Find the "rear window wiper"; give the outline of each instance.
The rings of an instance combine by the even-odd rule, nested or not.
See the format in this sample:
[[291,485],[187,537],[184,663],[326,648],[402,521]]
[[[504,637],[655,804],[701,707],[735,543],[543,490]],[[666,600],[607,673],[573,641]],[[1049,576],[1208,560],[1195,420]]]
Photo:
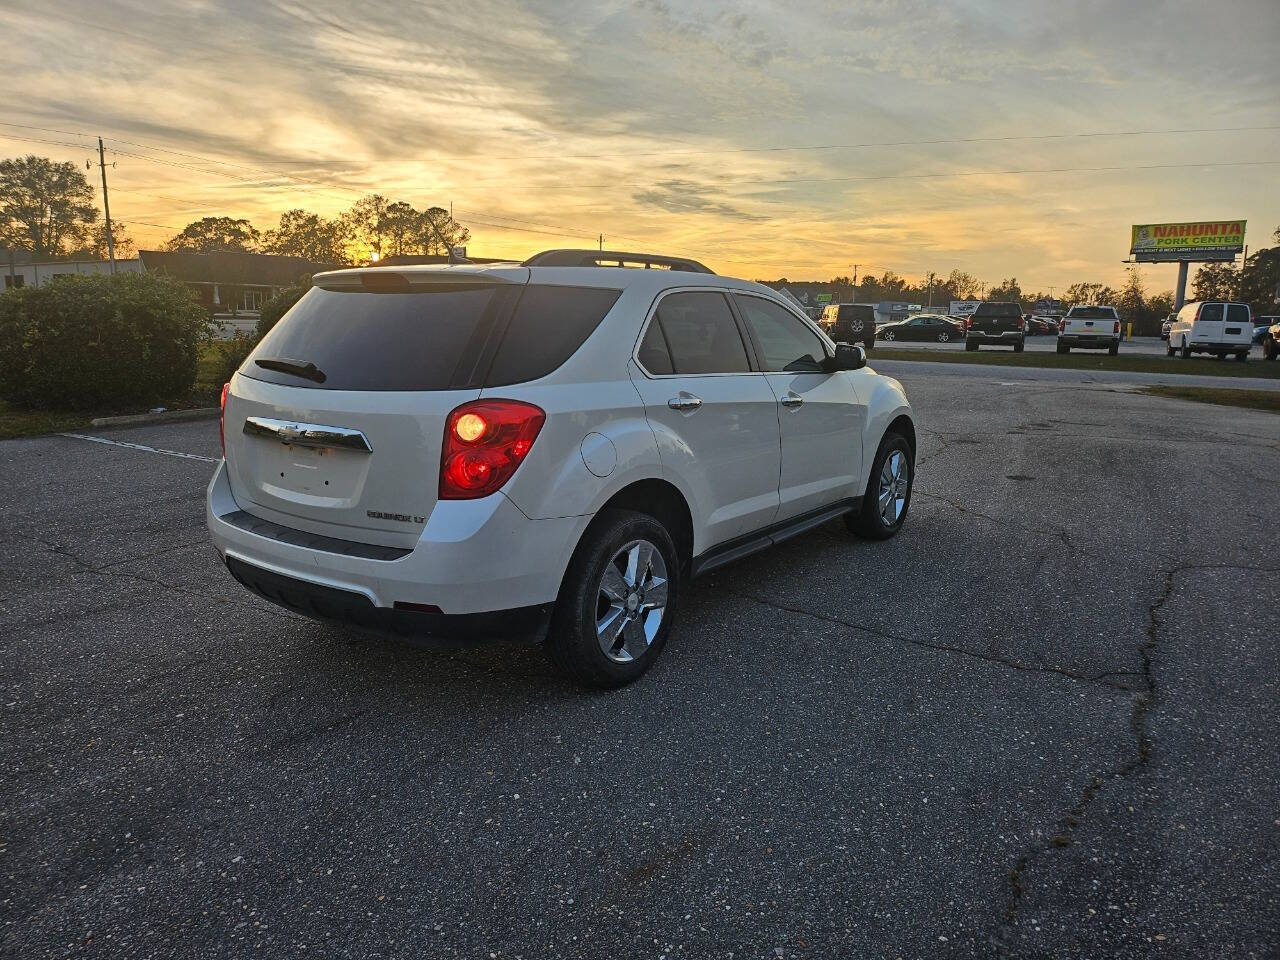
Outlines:
[[284,358],[262,358],[254,361],[257,366],[270,370],[277,371],[322,383],[327,379],[326,374],[317,367],[314,363]]

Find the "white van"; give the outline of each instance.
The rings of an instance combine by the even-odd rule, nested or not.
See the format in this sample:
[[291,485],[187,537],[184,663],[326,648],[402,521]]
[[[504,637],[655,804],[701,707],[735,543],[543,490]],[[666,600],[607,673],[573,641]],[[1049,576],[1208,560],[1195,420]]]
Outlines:
[[1241,363],[1247,360],[1252,341],[1253,326],[1251,320],[1251,309],[1249,304],[1219,301],[1189,302],[1178,313],[1170,329],[1167,351],[1169,357],[1180,351],[1182,358],[1188,358],[1195,352],[1211,353],[1221,357],[1233,354]]

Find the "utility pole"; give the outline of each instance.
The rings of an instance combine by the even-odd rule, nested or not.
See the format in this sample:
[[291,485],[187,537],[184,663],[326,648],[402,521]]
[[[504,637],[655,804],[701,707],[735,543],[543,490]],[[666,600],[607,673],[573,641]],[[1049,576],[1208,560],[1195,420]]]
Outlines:
[[598,248],[601,252],[603,249],[603,236],[601,233],[599,236],[599,246]]
[[859,264],[852,264],[853,272],[852,282],[853,290],[853,300],[856,302],[858,298],[857,293],[857,275]]
[[108,198],[107,179],[105,171],[105,163],[103,142],[100,136],[98,140],[99,150],[99,162],[102,182],[105,226],[110,266],[110,271],[113,275],[116,271],[116,264],[114,254],[114,245]]
[[932,290],[936,277],[936,273],[930,272],[928,275],[928,306],[931,311],[933,306],[932,297]]

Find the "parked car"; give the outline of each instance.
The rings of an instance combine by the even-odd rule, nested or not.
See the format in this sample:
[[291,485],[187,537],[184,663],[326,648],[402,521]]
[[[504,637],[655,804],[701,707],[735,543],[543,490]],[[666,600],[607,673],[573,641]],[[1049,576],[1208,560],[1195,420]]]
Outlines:
[[1114,307],[1105,305],[1078,305],[1070,308],[1060,323],[1056,351],[1061,354],[1069,353],[1072,348],[1105,349],[1113,356],[1118,354],[1121,337],[1121,322],[1117,311]]
[[1254,329],[1253,330],[1252,343],[1258,345],[1263,343],[1268,333],[1271,326],[1280,322],[1280,316],[1269,315],[1267,316],[1259,316],[1255,315],[1253,318]]
[[1025,343],[1026,323],[1019,304],[1010,302],[982,302],[968,319],[966,326],[966,351],[975,351],[982,345],[993,345],[1012,346],[1015,352],[1023,352]]
[[874,344],[877,328],[874,305],[869,304],[844,303],[827,305],[823,310],[819,324],[833,341],[840,342],[861,343],[869,352]]
[[222,391],[222,456],[208,490],[206,516],[212,539],[232,575],[253,593],[308,616],[423,637],[540,637],[561,669],[584,684],[607,687],[631,682],[648,669],[665,644],[687,580],[841,516],[852,531],[878,541],[899,533],[910,505],[917,442],[913,414],[900,383],[869,369],[861,346],[830,341],[817,326],[761,284],[716,275],[697,262],[646,254],[556,250],[516,263],[347,269],[318,274],[311,289],[260,343]]
[[1253,327],[1251,321],[1251,310],[1248,304],[1222,301],[1190,302],[1180,310],[1170,330],[1167,355],[1172,357],[1177,351],[1185,359],[1198,352],[1210,353],[1222,358],[1232,355],[1242,362],[1247,361],[1252,341]]
[[1267,329],[1267,333],[1262,342],[1264,358],[1268,360],[1276,360],[1280,355],[1280,317],[1273,318],[1276,322]]
[[1162,323],[1161,327],[1160,338],[1163,341],[1168,341],[1170,329],[1177,316],[1176,313],[1170,313]]
[[1056,335],[1058,331],[1058,325],[1050,317],[1034,316],[1027,317],[1027,335]]
[[921,314],[901,320],[880,325],[877,330],[877,338],[887,341],[927,341],[944,343],[964,339],[964,328],[946,316],[931,314]]

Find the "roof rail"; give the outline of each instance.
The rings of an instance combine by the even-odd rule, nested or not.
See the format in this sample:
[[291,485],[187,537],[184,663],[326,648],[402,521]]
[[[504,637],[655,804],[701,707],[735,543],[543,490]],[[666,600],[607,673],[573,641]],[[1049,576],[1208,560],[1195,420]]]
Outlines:
[[697,273],[714,274],[714,272],[700,262],[688,258],[672,257],[651,254],[596,250],[555,249],[541,252],[524,261],[523,266],[597,267],[642,267],[646,269],[658,268]]

